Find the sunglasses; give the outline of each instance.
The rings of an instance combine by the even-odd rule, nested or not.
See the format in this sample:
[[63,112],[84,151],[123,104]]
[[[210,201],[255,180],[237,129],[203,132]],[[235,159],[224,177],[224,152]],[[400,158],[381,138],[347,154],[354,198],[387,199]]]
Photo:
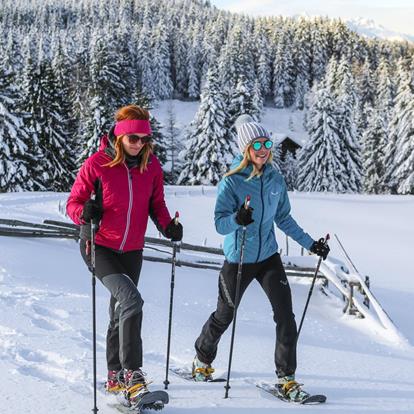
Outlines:
[[263,141],[265,142],[257,141],[253,142],[252,146],[255,151],[258,151],[263,147],[268,150],[270,150],[273,146],[273,141],[269,140]]
[[127,135],[128,138],[128,142],[131,144],[135,144],[140,141],[144,144],[149,143],[151,139],[151,136],[149,135],[142,137],[132,134],[131,135]]

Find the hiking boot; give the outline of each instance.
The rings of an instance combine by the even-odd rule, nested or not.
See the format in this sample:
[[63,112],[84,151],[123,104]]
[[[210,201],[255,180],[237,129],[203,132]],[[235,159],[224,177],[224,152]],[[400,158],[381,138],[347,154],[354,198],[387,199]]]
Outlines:
[[109,370],[108,373],[107,380],[105,386],[107,392],[110,393],[118,393],[123,391],[126,389],[124,381],[124,371],[122,370],[118,371],[114,370]]
[[149,391],[147,387],[148,384],[145,378],[145,374],[140,369],[135,370],[125,370],[124,374],[125,378],[125,385],[126,387],[125,391],[125,395],[128,400],[132,406],[137,405],[142,396],[148,393]]
[[195,382],[205,382],[213,380],[212,374],[215,372],[214,368],[212,368],[210,364],[203,363],[203,362],[199,360],[197,356],[196,356],[193,361],[192,366],[192,376]]
[[280,396],[284,399],[289,400],[295,402],[300,402],[309,397],[309,393],[301,389],[302,385],[295,381],[294,375],[290,375],[288,376],[282,377],[278,379],[278,384],[275,386],[278,390]]

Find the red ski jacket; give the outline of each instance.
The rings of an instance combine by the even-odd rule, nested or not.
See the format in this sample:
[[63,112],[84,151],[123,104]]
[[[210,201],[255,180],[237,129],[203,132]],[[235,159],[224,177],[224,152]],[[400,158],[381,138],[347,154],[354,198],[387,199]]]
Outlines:
[[172,219],[166,206],[164,198],[163,179],[163,174],[161,166],[157,158],[151,154],[146,171],[141,173],[138,167],[128,168],[125,163],[112,167],[102,166],[113,160],[105,151],[109,139],[105,136],[101,141],[100,149],[86,160],[78,173],[67,202],[67,213],[75,224],[84,224],[81,218],[84,203],[89,200],[94,189],[94,183],[97,178],[101,179],[103,194],[103,216],[95,239],[97,244],[123,252],[134,250],[143,249],[144,245],[144,236],[146,231],[149,215],[160,230],[165,230]]

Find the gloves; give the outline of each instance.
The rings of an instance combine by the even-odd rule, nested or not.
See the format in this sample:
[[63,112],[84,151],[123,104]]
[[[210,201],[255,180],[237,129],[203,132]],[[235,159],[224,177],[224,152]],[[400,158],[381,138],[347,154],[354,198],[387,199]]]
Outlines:
[[176,219],[172,219],[170,223],[167,226],[165,230],[165,236],[170,239],[172,240],[170,241],[176,242],[181,241],[183,237],[183,228],[182,224],[178,222],[176,225],[175,220]]
[[85,222],[91,222],[92,220],[96,223],[97,223],[101,220],[103,213],[103,211],[101,205],[95,200],[89,199],[91,200],[86,201],[84,205],[83,211],[81,217]]
[[310,249],[311,252],[321,257],[325,260],[330,252],[330,248],[329,247],[325,242],[324,238],[320,238],[317,242],[315,240]]
[[244,203],[243,204],[238,211],[235,218],[236,221],[238,225],[246,226],[254,222],[252,218],[253,208],[249,207],[246,210]]

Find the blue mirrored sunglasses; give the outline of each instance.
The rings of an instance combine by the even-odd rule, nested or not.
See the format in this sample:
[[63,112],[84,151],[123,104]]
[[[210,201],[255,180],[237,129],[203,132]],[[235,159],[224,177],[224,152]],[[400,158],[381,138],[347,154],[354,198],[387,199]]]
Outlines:
[[252,146],[255,151],[259,151],[262,147],[263,145],[264,147],[264,148],[268,150],[272,148],[273,146],[273,141],[269,140],[267,140],[263,142],[259,141],[257,141],[253,142]]

